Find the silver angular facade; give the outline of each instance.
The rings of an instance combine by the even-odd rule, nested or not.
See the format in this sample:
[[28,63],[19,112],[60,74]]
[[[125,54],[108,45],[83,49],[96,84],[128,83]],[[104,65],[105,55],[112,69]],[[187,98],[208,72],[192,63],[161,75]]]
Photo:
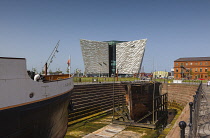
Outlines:
[[146,43],[147,40],[146,39],[142,39],[142,40],[131,41],[127,42],[119,43],[116,45],[116,68],[118,69],[118,73],[121,74],[132,74],[139,73],[144,54]]
[[85,69],[85,73],[88,74],[110,74],[108,75],[113,74],[113,69],[115,73],[115,71],[118,70],[118,74],[132,74],[139,73],[144,54],[147,39],[138,40],[125,42],[126,41],[110,41],[102,42],[87,40],[81,39],[80,42],[83,57]]
[[104,73],[108,74],[109,70],[109,58],[108,43],[104,42],[93,41],[81,39],[80,42],[83,58],[84,61],[85,71],[86,74],[95,74]]

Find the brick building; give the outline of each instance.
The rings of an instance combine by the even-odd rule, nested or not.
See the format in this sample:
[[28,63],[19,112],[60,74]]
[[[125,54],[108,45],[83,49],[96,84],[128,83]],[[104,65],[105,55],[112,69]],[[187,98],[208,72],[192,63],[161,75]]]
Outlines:
[[181,78],[190,79],[206,79],[204,80],[210,79],[210,57],[191,57],[187,58],[180,58],[174,61],[174,78],[177,79],[183,79]]

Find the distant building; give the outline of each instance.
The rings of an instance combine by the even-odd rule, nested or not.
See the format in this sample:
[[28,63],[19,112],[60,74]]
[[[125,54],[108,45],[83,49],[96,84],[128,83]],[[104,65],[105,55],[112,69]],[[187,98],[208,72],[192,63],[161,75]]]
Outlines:
[[181,78],[190,79],[210,79],[210,57],[191,57],[187,58],[180,58],[174,61],[174,78],[177,79],[183,79]]
[[169,74],[168,72],[164,71],[155,71],[157,72],[153,72],[153,78],[167,78]]
[[174,76],[174,68],[171,69],[171,74],[168,76]]
[[140,73],[141,64],[143,59],[145,48],[146,43],[147,39],[138,40],[134,41],[115,41],[117,40],[98,42],[100,41],[94,41],[81,39],[80,41],[85,69],[85,73],[89,76],[111,76],[117,73],[120,75],[132,75],[136,73]]
[[152,79],[153,73],[148,73],[142,72],[138,74],[135,74],[134,73],[134,77],[137,77],[137,75],[142,79],[145,80],[143,79],[148,79],[148,78]]

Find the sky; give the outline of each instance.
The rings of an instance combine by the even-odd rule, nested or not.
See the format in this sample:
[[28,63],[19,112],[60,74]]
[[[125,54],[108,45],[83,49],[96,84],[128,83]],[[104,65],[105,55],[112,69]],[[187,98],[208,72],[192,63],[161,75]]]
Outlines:
[[173,66],[174,60],[183,57],[210,57],[210,0],[204,0],[201,1],[195,0],[109,0],[33,0],[0,0],[0,57],[22,57],[27,59],[27,70],[34,68],[41,72],[42,68],[59,40],[60,40],[58,51],[49,68],[53,71],[60,70],[66,73],[67,67],[67,61],[70,54],[71,60],[71,72],[73,72],[78,68],[84,71],[84,66],[80,43],[80,39],[85,39],[97,41],[107,41],[111,40],[128,41],[143,39],[147,38],[147,42],[144,56],[142,66],[144,72],[161,71],[169,71]]

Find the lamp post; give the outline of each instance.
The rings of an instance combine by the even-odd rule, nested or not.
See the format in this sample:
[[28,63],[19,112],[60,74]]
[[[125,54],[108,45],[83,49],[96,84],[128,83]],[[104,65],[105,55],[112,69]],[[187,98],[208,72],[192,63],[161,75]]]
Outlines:
[[101,77],[101,70],[102,64],[101,63],[97,63],[100,65],[99,73],[99,77]]

